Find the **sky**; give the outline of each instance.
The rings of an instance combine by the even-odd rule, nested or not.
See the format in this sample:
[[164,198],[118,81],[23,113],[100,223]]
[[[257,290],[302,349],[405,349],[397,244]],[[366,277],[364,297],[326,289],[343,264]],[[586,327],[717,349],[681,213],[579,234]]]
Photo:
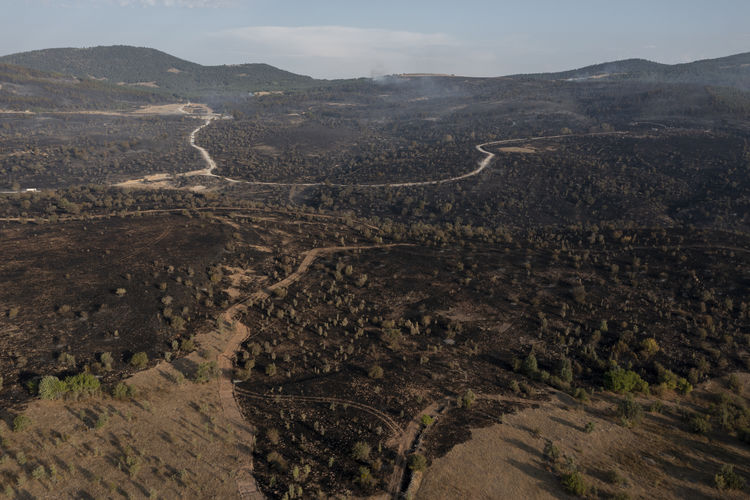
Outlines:
[[253,63],[267,63],[283,69],[320,78],[372,77],[385,74],[421,72],[489,76],[573,69],[595,63],[637,57],[670,64],[750,52],[750,0],[453,0],[35,0],[0,0],[0,55],[54,47],[85,47],[121,44],[155,48],[184,59],[207,65]]

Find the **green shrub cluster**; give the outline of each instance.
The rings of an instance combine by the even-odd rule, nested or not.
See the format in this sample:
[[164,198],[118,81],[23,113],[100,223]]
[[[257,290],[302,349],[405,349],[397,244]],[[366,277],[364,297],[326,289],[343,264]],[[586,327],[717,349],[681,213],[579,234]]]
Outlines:
[[51,400],[60,399],[66,396],[72,397],[76,399],[82,397],[91,397],[99,395],[101,390],[101,385],[99,380],[93,375],[89,373],[82,373],[75,375],[66,377],[63,381],[54,376],[46,376],[41,379],[38,386],[38,394],[42,399]]
[[715,485],[720,490],[740,490],[744,488],[745,480],[734,471],[734,467],[731,465],[724,465],[719,473],[714,476]]
[[615,369],[608,371],[604,374],[604,385],[606,389],[619,393],[640,392],[648,393],[649,384],[645,381],[635,372],[617,367]]

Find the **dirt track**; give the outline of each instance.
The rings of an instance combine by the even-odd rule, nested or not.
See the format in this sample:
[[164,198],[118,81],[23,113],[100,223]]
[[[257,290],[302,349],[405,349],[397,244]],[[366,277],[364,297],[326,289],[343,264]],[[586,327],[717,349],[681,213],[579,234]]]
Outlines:
[[[393,419],[376,408],[354,402],[330,398],[301,397],[291,396],[266,396],[239,389],[235,386],[233,379],[233,358],[243,342],[252,335],[248,327],[238,320],[237,316],[248,307],[248,303],[267,298],[274,289],[287,287],[300,279],[318,256],[345,251],[404,246],[412,246],[408,244],[387,244],[385,245],[326,247],[312,249],[302,253],[304,257],[297,270],[282,280],[268,287],[233,305],[222,314],[221,320],[231,328],[232,334],[217,361],[220,372],[218,383],[219,395],[225,418],[237,425],[245,424],[237,398],[238,394],[247,397],[273,398],[277,397],[302,399],[311,402],[320,402],[348,404],[353,407],[372,414],[381,420],[397,436],[403,431]],[[243,499],[258,500],[263,498],[252,475],[253,467],[251,463],[240,466],[236,479],[239,496]]]

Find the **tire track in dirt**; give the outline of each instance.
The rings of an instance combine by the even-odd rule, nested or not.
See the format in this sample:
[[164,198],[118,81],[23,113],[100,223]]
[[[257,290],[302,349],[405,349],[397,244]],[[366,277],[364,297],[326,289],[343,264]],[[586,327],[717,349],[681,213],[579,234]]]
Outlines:
[[361,403],[353,401],[330,397],[303,396],[293,395],[284,395],[278,394],[272,395],[268,395],[257,393],[237,387],[235,387],[235,394],[239,394],[245,397],[275,401],[286,401],[342,405],[360,410],[370,414],[377,418],[387,426],[396,436],[404,431],[393,418],[374,407]]

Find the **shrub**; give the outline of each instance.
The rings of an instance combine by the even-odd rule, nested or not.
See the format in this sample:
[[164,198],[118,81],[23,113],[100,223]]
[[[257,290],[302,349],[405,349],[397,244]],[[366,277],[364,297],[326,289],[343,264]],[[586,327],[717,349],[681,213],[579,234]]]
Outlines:
[[180,345],[180,350],[184,351],[185,352],[191,352],[195,350],[196,349],[194,339],[195,338],[191,337],[186,339],[182,339]]
[[140,370],[146,367],[148,363],[148,355],[144,352],[136,352],[130,359],[129,364],[133,367]]
[[66,383],[53,376],[46,376],[41,379],[38,388],[39,395],[42,399],[49,400],[55,400],[63,397],[68,390]]
[[425,414],[423,414],[420,419],[422,424],[424,427],[428,427],[434,423],[434,418],[429,415]]
[[562,478],[561,478],[564,489],[569,493],[578,496],[584,496],[588,490],[588,486],[585,482],[582,475],[577,470],[569,473],[563,474]]
[[654,338],[647,338],[642,341],[640,345],[643,356],[647,358],[652,356],[656,354],[660,349],[660,348],[657,342]]
[[619,393],[638,392],[648,392],[648,383],[643,380],[638,374],[630,370],[625,370],[619,367],[609,371],[604,374],[604,384],[606,389]]
[[377,481],[372,475],[368,467],[359,467],[359,475],[357,481],[363,486],[367,488],[373,487]]
[[708,419],[704,416],[696,414],[691,417],[689,421],[689,427],[691,432],[699,434],[705,434],[711,430],[711,425]]
[[287,461],[277,452],[272,450],[267,456],[267,461],[269,465],[274,467],[278,470],[282,472],[287,470],[288,466]]
[[373,379],[379,379],[383,377],[384,372],[383,368],[377,365],[373,365],[368,371],[368,376]]
[[16,416],[13,420],[13,432],[21,432],[27,429],[31,426],[32,422],[30,418],[25,415],[21,414]]
[[631,425],[638,424],[641,420],[643,416],[643,409],[641,405],[633,399],[632,395],[628,394],[626,398],[619,403],[617,412],[626,425]]
[[371,447],[367,442],[361,441],[357,441],[354,445],[352,449],[352,455],[356,460],[364,462],[368,460],[371,452]]
[[570,360],[566,358],[563,358],[560,363],[559,374],[560,379],[565,382],[569,384],[573,381],[573,375],[572,366]]
[[195,383],[206,383],[213,379],[217,377],[219,372],[217,362],[215,361],[207,361],[199,364],[198,368],[195,375]]
[[475,394],[469,388],[464,394],[464,395],[459,398],[458,403],[459,407],[468,409],[472,406],[476,398]]
[[740,490],[744,488],[745,480],[735,472],[732,465],[724,465],[719,473],[714,476],[714,480],[716,487],[720,490],[734,490],[732,489]]
[[273,376],[276,374],[277,370],[275,363],[269,363],[265,368],[265,372],[267,376]]
[[427,465],[427,460],[423,455],[418,453],[414,453],[409,456],[409,468],[413,471],[422,471],[426,469]]
[[532,351],[524,360],[521,368],[524,374],[528,376],[534,376],[538,371],[538,366],[536,358]]
[[58,358],[58,363],[63,367],[68,368],[75,367],[76,363],[75,356],[68,353],[61,353]]
[[574,395],[575,398],[580,401],[585,402],[589,401],[589,395],[585,389],[583,388],[576,388]]
[[543,451],[544,456],[550,461],[554,462],[558,460],[560,456],[560,452],[558,448],[551,442],[547,442]]
[[727,387],[733,392],[739,394],[742,388],[742,384],[739,378],[736,374],[733,373],[728,376],[727,383]]
[[112,395],[115,399],[122,400],[133,397],[137,394],[135,388],[131,385],[127,384],[123,382],[119,382],[112,390]]
[[89,373],[83,373],[76,375],[67,377],[65,380],[65,384],[70,392],[74,397],[91,397],[99,395],[101,385],[99,380],[93,375]]
[[270,428],[266,431],[266,435],[269,441],[270,442],[275,445],[278,444],[280,437],[278,430],[274,428]]
[[46,470],[44,466],[42,465],[38,465],[37,467],[32,470],[32,477],[37,480],[41,480],[45,478],[46,476]]
[[113,357],[111,353],[107,352],[105,352],[100,355],[100,361],[103,367],[106,371],[110,371],[112,368],[113,361]]
[[121,459],[121,469],[125,470],[131,478],[135,477],[138,473],[141,467],[142,463],[141,458],[129,449],[128,449],[125,455]]

